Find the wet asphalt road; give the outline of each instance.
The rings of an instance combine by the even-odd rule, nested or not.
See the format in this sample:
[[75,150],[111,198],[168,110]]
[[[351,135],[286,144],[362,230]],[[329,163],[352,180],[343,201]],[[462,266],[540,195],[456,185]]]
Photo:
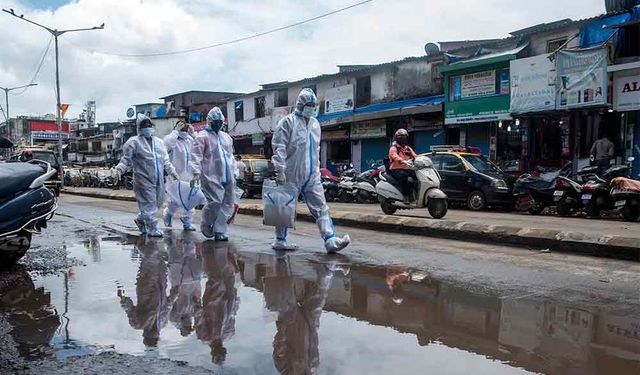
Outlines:
[[168,231],[163,241],[137,238],[132,220],[135,204],[63,195],[60,209],[46,233],[35,240],[34,249],[15,272],[0,274],[0,342],[2,370],[12,366],[10,372],[61,373],[91,369],[95,372],[133,373],[147,369],[161,373],[301,374],[424,373],[436,368],[440,374],[568,374],[639,374],[640,370],[640,264],[627,262],[376,232],[348,228],[354,242],[343,255],[326,256],[314,225],[301,222],[292,238],[301,248],[297,253],[277,254],[270,250],[271,230],[260,225],[259,218],[239,216],[229,244],[214,243],[178,230]]

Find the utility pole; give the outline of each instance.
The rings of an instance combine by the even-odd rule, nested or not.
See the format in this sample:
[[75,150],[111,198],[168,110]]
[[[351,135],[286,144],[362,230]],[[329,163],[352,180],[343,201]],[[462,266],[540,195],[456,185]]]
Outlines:
[[26,18],[22,15],[17,15],[14,10],[10,8],[9,10],[5,9],[1,9],[5,12],[17,18],[42,28],[44,29],[54,36],[55,43],[56,77],[56,96],[57,118],[59,157],[59,161],[62,166],[63,162],[62,139],[62,130],[61,107],[60,93],[59,70],[59,60],[58,37],[66,33],[72,32],[98,30],[104,29],[104,22],[102,25],[89,28],[70,29],[64,30],[53,29]]
[[29,83],[31,84],[21,86],[8,88],[2,87],[0,87],[0,89],[4,91],[5,93],[5,100],[6,106],[5,110],[6,120],[6,125],[8,129],[9,133],[10,131],[10,124],[9,103],[9,98],[8,93],[11,91],[18,89],[30,87],[35,86],[37,86],[37,83]]

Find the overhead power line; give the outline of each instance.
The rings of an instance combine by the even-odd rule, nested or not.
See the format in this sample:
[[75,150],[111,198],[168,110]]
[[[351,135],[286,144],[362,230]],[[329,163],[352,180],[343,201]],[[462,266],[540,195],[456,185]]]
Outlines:
[[283,26],[266,31],[254,34],[244,37],[232,40],[199,47],[173,51],[150,53],[120,53],[100,51],[93,50],[92,52],[105,55],[121,57],[140,58],[166,56],[184,54],[215,48],[237,43],[282,31],[315,21],[319,19],[325,18],[338,13],[372,2],[374,0],[365,0],[348,6],[307,19]]
[[11,93],[11,95],[17,96],[21,95],[28,90],[30,86],[29,85],[35,82],[43,65],[50,48],[53,40],[53,36],[51,36],[43,53],[40,60],[38,65],[28,85],[19,92],[15,93]]

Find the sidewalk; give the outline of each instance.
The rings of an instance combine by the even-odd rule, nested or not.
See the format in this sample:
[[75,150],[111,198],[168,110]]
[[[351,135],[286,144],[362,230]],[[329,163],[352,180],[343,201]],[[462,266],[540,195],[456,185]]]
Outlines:
[[[377,204],[366,205],[337,203],[330,203],[332,216],[336,224],[366,229],[478,242],[515,245],[535,249],[548,249],[559,251],[634,260],[640,260],[640,223],[629,223],[617,220],[589,220],[582,218],[564,218],[552,216],[532,216],[524,213],[478,212],[451,209],[443,220],[432,220],[425,210],[399,211],[393,216],[384,215]],[[133,191],[90,188],[75,188],[65,187],[64,193],[107,199],[135,201]],[[262,205],[260,200],[242,200],[239,213],[249,215],[262,216]],[[298,220],[313,221],[313,219],[304,204],[298,204]]]

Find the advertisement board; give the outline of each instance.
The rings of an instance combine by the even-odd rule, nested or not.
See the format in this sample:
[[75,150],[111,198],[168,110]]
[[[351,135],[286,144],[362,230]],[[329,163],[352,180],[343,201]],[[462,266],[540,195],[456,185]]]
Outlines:
[[557,75],[556,84],[557,88],[556,103],[556,109],[565,109],[601,105],[605,105],[607,101],[607,89],[608,79],[607,74],[608,52],[605,46],[586,50],[563,50],[558,52],[556,56],[556,67]]
[[555,64],[549,58],[548,54],[528,58],[513,60],[510,63],[510,74],[511,98],[510,111],[513,113],[526,113],[555,110],[556,104],[556,77]]
[[[32,139],[58,140],[58,133],[54,131],[32,131],[31,134]],[[62,139],[66,139],[65,140],[69,138],[69,134],[65,132],[62,132]]]
[[451,77],[451,100],[454,101],[484,97],[496,95],[496,70],[490,70],[488,71],[484,71]]
[[351,139],[358,139],[381,138],[386,138],[386,120],[373,120],[371,121],[366,121],[354,123],[351,126]]
[[325,114],[347,111],[352,111],[354,108],[354,88],[352,84],[343,86],[337,87],[327,90],[325,94]]
[[625,72],[616,72],[614,76],[614,91],[613,95],[614,109],[617,111],[631,111],[640,110],[640,68]]

